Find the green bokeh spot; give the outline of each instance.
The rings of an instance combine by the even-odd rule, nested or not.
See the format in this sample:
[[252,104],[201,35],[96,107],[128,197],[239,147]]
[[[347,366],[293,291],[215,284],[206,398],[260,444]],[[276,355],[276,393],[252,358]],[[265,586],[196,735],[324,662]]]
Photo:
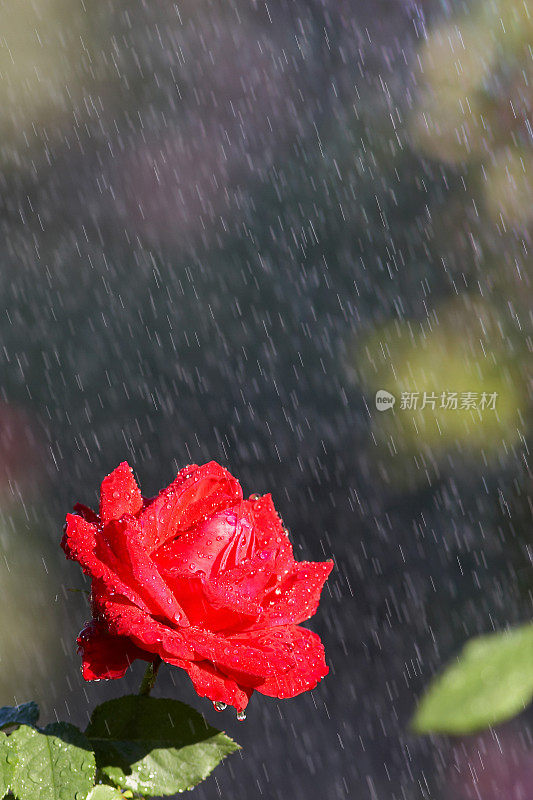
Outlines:
[[412,728],[419,733],[433,733],[468,734],[504,721],[522,711],[533,697],[533,625],[529,624],[504,633],[497,633],[478,637],[466,644],[456,663],[448,667],[443,674],[435,679],[422,699],[412,722]]

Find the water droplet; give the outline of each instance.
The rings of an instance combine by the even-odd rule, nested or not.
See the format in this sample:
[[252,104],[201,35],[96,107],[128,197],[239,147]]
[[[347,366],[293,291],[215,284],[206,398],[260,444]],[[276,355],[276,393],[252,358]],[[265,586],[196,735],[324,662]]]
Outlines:
[[250,496],[250,501],[256,501],[260,499],[260,495],[256,493],[255,493],[251,495]]
[[242,722],[246,720],[246,712],[243,710],[239,711],[238,711],[236,715],[237,720]]
[[227,704],[223,702],[217,701],[213,703],[216,710],[216,711],[221,712],[223,711],[227,708]]

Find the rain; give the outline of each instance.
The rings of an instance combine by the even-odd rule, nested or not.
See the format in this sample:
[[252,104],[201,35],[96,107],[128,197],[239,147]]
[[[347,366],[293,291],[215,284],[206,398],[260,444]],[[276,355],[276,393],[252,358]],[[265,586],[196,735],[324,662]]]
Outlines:
[[305,800],[531,800],[533,796],[533,712],[529,710],[493,729],[461,737],[415,735],[409,724],[421,694],[468,639],[532,619],[532,478],[528,460],[532,426],[531,352],[533,185],[533,0],[139,0],[4,0],[0,5],[0,227],[1,239],[0,440],[0,706],[37,700],[46,723],[64,719],[84,727],[95,704],[137,690],[144,668],[138,661],[121,681],[83,682],[75,638],[89,616],[89,582],[59,549],[65,514],[77,501],[96,508],[100,481],[122,460],[130,462],[146,496],[156,495],[185,464],[217,460],[239,478],[246,494],[271,492],[299,559],[336,562],[311,625],[324,642],[330,673],[313,691],[282,701],[255,694],[242,717],[197,697],[185,672],[163,664],[154,694],[188,702],[243,745],[192,793],[199,800]]

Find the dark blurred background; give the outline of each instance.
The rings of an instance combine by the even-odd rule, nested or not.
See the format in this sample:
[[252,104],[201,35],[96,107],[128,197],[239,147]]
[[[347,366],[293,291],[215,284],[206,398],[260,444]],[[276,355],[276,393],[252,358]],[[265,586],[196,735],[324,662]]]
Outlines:
[[[469,636],[531,618],[531,474],[526,463],[531,432],[531,232],[533,228],[533,60],[533,0],[480,0],[476,2],[377,0],[151,0],[134,4],[120,0],[1,0],[0,5],[0,223],[1,237],[0,572],[1,578],[0,705],[38,698],[46,721],[63,717],[82,724],[96,703],[138,687],[142,664],[121,682],[83,684],[74,638],[88,616],[87,583],[58,547],[65,514],[77,500],[95,506],[100,479],[124,459],[130,461],[148,497],[169,483],[183,464],[217,459],[239,477],[246,493],[271,491],[300,558],[333,557],[336,564],[312,627],[323,637],[331,673],[313,692],[282,703],[255,695],[245,724],[196,697],[182,671],[164,668],[155,693],[187,700],[244,746],[194,792],[198,800],[378,799],[387,800],[533,799],[531,716],[528,712],[500,732],[463,740],[416,738],[407,725],[421,690]],[[403,391],[497,393],[496,411],[401,409]],[[373,397],[380,388],[396,394],[395,409],[377,412]]]

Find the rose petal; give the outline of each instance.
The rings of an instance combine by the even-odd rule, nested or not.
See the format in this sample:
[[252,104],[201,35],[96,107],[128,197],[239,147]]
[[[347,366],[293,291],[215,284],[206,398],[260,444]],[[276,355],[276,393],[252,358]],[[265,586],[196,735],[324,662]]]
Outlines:
[[[215,575],[211,575],[209,579],[205,578],[205,593],[211,605],[217,608],[221,606],[236,614],[245,615],[250,618],[255,617],[257,622],[264,612],[261,602],[265,588],[273,580],[273,570],[276,554],[272,551],[259,551],[238,566]],[[238,620],[241,628],[244,620]],[[226,632],[231,633],[229,625]],[[210,624],[210,629],[215,630]]]
[[233,567],[241,561],[249,557],[255,551],[255,534],[251,512],[251,504],[245,501],[220,511],[201,521],[197,526],[159,548],[154,555],[154,560],[164,575],[190,575],[200,571],[209,580],[212,574],[218,574]]
[[284,581],[275,583],[264,596],[262,602],[263,612],[257,624],[264,627],[292,624],[298,624],[310,618],[316,611],[323,586],[333,567],[333,561],[325,562],[295,562],[292,570]]
[[219,591],[212,581],[206,583],[204,575],[197,573],[192,576],[179,576],[175,578],[166,578],[170,588],[180,600],[181,605],[191,625],[204,628],[210,631],[239,631],[252,625],[257,619],[262,610],[258,603],[251,603],[223,589]]
[[86,573],[103,582],[108,593],[120,594],[147,612],[148,608],[139,594],[132,586],[129,580],[123,578],[123,568],[97,528],[82,517],[74,514],[68,514],[66,518],[66,526],[61,545],[67,557],[72,560],[78,561]]
[[277,645],[284,647],[291,665],[289,669],[272,673],[265,681],[256,687],[257,691],[265,695],[280,698],[290,698],[315,687],[320,680],[328,674],[329,670],[325,662],[324,649],[319,636],[310,630],[296,626],[291,627],[275,628],[267,634],[268,639],[277,638]]
[[174,630],[159,622],[152,616],[142,611],[134,605],[117,599],[108,597],[98,583],[93,589],[93,604],[95,616],[108,632],[114,636],[127,637],[135,644],[143,650],[159,655],[162,659],[171,663],[171,659],[194,659],[194,650],[182,636],[181,631],[186,629]]
[[68,559],[79,561],[83,568],[88,571],[88,563],[90,559],[94,557],[94,551],[96,544],[96,536],[97,530],[96,526],[77,514],[67,514],[63,537],[61,543],[61,545]]
[[[290,543],[269,495],[256,502],[245,501],[213,516],[192,530],[166,544],[154,554],[154,560],[168,584],[181,601],[183,591],[188,592],[187,578],[194,575],[201,576],[201,582],[194,588],[200,608],[195,608],[194,601],[189,595],[185,601],[189,618],[194,626],[203,618],[203,627],[213,631],[241,630],[244,625],[252,626],[253,618],[257,618],[254,628],[300,623],[311,617],[316,610],[322,586],[332,568],[332,562],[294,562]],[[214,622],[210,608],[232,612],[224,619],[220,614]],[[277,570],[281,564],[286,568],[280,575]]]
[[167,540],[175,537],[222,509],[234,504],[242,499],[242,491],[239,483],[230,473],[215,462],[210,462],[202,466],[192,465],[181,470],[174,482],[154,499],[148,502],[141,515],[142,538],[147,550],[151,552],[163,545]]
[[292,670],[295,664],[294,626],[285,626],[271,629],[249,630],[231,635],[221,635],[192,627],[184,630],[184,637],[195,651],[195,660],[206,660],[214,664],[221,672],[234,679],[242,686],[254,686],[272,675]]
[[287,575],[294,563],[294,559],[292,547],[286,531],[279,516],[276,511],[270,494],[266,494],[254,502],[252,511],[254,520],[254,527],[257,532],[257,546],[259,550],[275,552],[275,561],[273,569],[277,575]]
[[[239,631],[248,620],[248,626],[259,618],[262,609],[258,601],[254,598],[249,596],[238,583],[232,584],[231,580],[225,581],[225,576],[221,576],[217,579],[212,578],[209,582],[205,581],[204,590],[207,601],[212,608],[219,609],[224,609],[232,614],[233,623],[228,620],[228,625],[223,630],[229,635],[234,629],[234,625]],[[203,626],[211,630],[217,630],[205,622]]]
[[142,507],[142,496],[131,469],[127,462],[123,462],[104,479],[101,485],[100,498],[100,517],[103,523],[118,519],[125,514],[135,515]]
[[201,697],[207,697],[214,702],[221,702],[235,707],[238,712],[244,710],[253,691],[251,687],[241,687],[232,679],[227,677],[206,660],[201,662],[189,662],[184,666],[192,681],[197,694]]
[[256,534],[252,524],[251,503],[244,501],[214,515],[193,529],[163,546],[153,556],[155,563],[171,589],[183,605],[191,624],[213,631],[217,630],[238,631],[254,622],[263,610],[254,597],[270,578],[268,567],[269,551],[254,555]]
[[100,517],[90,508],[80,503],[76,503],[73,508],[73,511],[78,515],[82,517],[87,521],[97,526],[100,522]]
[[129,516],[124,516],[119,520],[114,520],[104,527],[103,535],[117,557],[125,573],[130,576],[130,580],[152,613],[161,616],[178,625],[189,625],[188,620],[182,608],[158,570],[151,557],[146,551],[140,537],[140,524],[138,520]]
[[116,679],[122,677],[128,668],[135,659],[151,660],[154,654],[143,651],[126,638],[112,636],[100,625],[92,620],[81,632],[77,640],[82,657],[82,673],[85,680]]

